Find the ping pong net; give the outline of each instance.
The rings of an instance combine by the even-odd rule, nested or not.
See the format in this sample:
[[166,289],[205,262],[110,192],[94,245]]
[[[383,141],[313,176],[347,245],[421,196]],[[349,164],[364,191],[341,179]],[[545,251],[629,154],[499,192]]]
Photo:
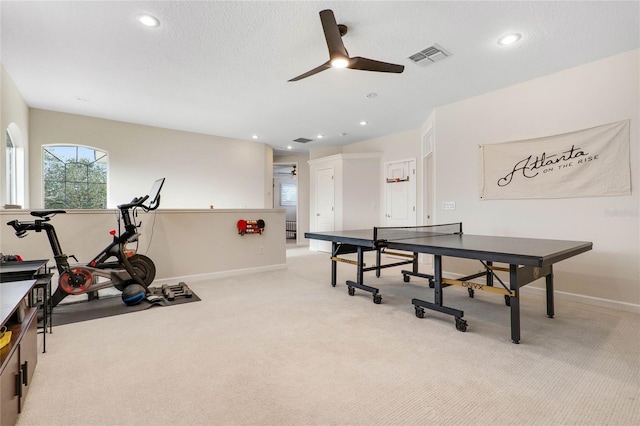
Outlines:
[[462,222],[456,223],[437,225],[414,226],[402,227],[374,227],[374,241],[392,241],[416,238],[427,237],[462,234]]

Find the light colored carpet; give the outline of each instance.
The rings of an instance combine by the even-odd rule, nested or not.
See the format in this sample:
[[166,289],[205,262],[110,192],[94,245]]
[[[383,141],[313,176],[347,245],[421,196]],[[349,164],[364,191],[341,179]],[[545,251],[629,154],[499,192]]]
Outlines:
[[530,293],[522,296],[522,344],[510,344],[509,311],[501,296],[479,292],[471,300],[463,288],[445,288],[445,303],[464,310],[469,326],[467,333],[457,332],[452,317],[429,311],[424,319],[416,318],[410,301],[413,296],[431,300],[433,292],[422,279],[404,285],[398,269],[386,269],[379,280],[370,272],[364,282],[380,287],[384,302],[375,306],[369,293],[358,291],[350,298],[343,280],[355,278],[355,267],[339,264],[339,286],[331,288],[329,255],[291,249],[286,270],[188,284],[203,300],[197,303],[151,309],[135,313],[56,327],[47,340],[47,353],[39,355],[38,366],[18,425],[478,425],[523,424],[556,425],[640,425],[639,315],[557,300],[555,319],[546,318],[544,297]]

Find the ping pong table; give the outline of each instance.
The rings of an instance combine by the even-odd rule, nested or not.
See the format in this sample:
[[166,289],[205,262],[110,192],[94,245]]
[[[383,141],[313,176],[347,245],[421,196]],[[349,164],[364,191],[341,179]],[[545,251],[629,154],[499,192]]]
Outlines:
[[[520,287],[545,277],[547,313],[548,318],[554,317],[553,264],[592,249],[592,242],[507,237],[463,234],[461,222],[452,224],[405,227],[376,227],[372,229],[326,232],[305,232],[305,238],[332,242],[331,257],[331,285],[336,287],[337,271],[337,262],[347,262],[357,266],[356,281],[346,280],[349,295],[353,296],[356,288],[372,293],[374,303],[379,304],[382,299],[378,288],[364,284],[364,272],[376,270],[376,277],[380,277],[380,269],[405,265],[412,265],[410,269],[402,270],[403,282],[409,282],[411,276],[429,279],[429,287],[434,288],[434,301],[430,302],[415,298],[411,300],[417,317],[424,318],[425,309],[431,310],[454,316],[456,329],[463,332],[468,328],[463,311],[443,304],[443,288],[453,285],[465,287],[472,299],[477,290],[504,295],[505,304],[510,307],[511,339],[513,343],[519,343],[521,335],[519,293]],[[478,260],[482,266],[481,272],[455,279],[442,277],[442,257],[452,257]],[[418,253],[433,254],[433,274],[419,273]],[[364,261],[364,252],[375,251],[376,265],[367,267]],[[381,257],[383,253],[397,257],[404,256],[403,260],[382,264]],[[501,279],[497,271],[509,272],[508,284]],[[340,256],[353,253],[357,254],[355,261]],[[478,283],[476,279],[483,277],[485,284]],[[493,263],[505,264],[509,266],[497,266]]]

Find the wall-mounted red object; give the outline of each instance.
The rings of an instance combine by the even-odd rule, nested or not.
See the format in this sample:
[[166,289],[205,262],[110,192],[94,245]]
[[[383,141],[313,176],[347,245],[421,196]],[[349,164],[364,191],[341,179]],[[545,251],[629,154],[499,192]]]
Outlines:
[[237,223],[238,232],[240,235],[249,234],[261,234],[264,230],[265,226],[265,222],[261,219],[255,220],[248,220],[240,219]]

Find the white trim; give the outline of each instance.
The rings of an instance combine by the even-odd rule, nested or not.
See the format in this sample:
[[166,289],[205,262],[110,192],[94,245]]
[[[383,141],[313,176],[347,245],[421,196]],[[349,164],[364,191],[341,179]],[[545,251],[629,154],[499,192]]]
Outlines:
[[310,165],[326,162],[339,160],[344,159],[356,159],[377,158],[381,158],[383,153],[381,152],[366,152],[364,153],[345,153],[337,154],[325,157],[309,160],[306,162]]
[[[640,304],[635,304],[613,300],[559,291],[554,289],[554,300],[563,300],[580,303],[593,306],[597,306],[616,310],[640,314]],[[533,286],[524,286],[519,289],[525,293],[537,294],[542,296],[546,296],[546,288]],[[463,274],[444,272],[442,276],[452,277],[455,279],[465,276]],[[508,286],[509,282],[505,280],[502,281]]]
[[[608,299],[600,298],[572,293],[565,292],[554,290],[554,300],[563,300],[581,303],[588,305],[608,308],[616,310],[640,314],[640,305]],[[526,293],[537,293],[542,295],[546,295],[546,289],[532,286],[526,286],[520,288]]]
[[239,269],[237,270],[222,271],[203,274],[165,278],[154,280],[151,286],[166,284],[175,284],[176,281],[192,282],[196,282],[244,275],[286,269],[288,265],[284,264],[279,264],[275,265],[272,265],[260,267]]

